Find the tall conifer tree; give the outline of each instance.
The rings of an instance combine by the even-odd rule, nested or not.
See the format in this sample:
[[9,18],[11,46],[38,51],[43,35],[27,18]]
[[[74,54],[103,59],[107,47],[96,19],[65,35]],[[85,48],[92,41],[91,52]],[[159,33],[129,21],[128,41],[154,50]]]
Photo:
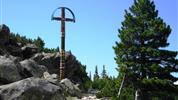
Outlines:
[[[178,79],[171,74],[173,72],[178,72],[178,60],[176,59],[177,53],[178,52],[162,49],[169,45],[168,41],[167,41],[169,36],[171,32],[171,30],[170,26],[166,24],[163,20],[163,19],[158,16],[158,12],[155,8],[154,2],[151,0],[134,0],[134,4],[129,8],[129,11],[125,10],[125,19],[122,23],[122,27],[119,29],[119,33],[118,37],[120,38],[120,42],[116,42],[116,46],[112,48],[114,48],[116,56],[115,59],[118,65],[119,72],[121,76],[127,75],[126,76],[125,80],[125,84],[133,84],[134,90],[138,92],[140,96],[141,99],[146,100],[144,96],[147,96],[147,98],[153,96],[157,95],[157,93],[160,94],[164,91],[164,93],[176,92],[176,87],[173,83]],[[173,96],[166,95],[162,95],[163,98],[170,98]],[[154,92],[155,95],[153,95]]]

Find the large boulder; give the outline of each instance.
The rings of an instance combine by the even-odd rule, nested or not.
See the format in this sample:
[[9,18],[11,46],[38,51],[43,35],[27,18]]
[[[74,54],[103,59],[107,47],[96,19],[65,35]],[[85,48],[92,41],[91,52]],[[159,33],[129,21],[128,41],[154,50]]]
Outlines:
[[26,45],[21,48],[23,56],[25,59],[28,58],[32,57],[32,56],[38,52],[38,47],[34,44],[28,44]]
[[10,57],[8,56],[0,56],[0,84],[5,84],[17,81],[23,78],[21,76],[19,73],[19,70],[18,69],[20,66],[19,62],[18,64],[19,59],[15,57],[11,56]]
[[71,82],[72,81],[66,78],[64,79],[59,82],[57,78],[60,78],[55,74],[51,74],[51,76],[48,72],[44,72],[43,74],[43,78],[51,83],[55,84],[59,86],[63,89],[64,93],[66,93],[65,97],[66,96],[71,97],[76,97],[81,98],[82,96],[81,91],[78,86],[80,85],[76,84],[75,84]]
[[59,71],[60,57],[59,53],[38,53],[34,55],[31,59],[35,60],[38,64],[43,65],[47,67],[49,73],[51,74],[56,73],[57,75]]
[[44,72],[43,75],[42,79],[43,78],[47,80],[52,83],[57,84],[58,84],[58,78],[57,74],[52,74],[51,76],[48,72]]
[[29,78],[16,82],[6,85],[0,86],[0,100],[66,100],[65,95],[64,97],[63,89],[59,86],[55,85],[51,83],[46,80],[38,78],[32,78],[34,77],[30,78]]
[[60,83],[65,91],[66,91],[69,96],[81,98],[82,96],[81,91],[78,87],[78,85],[76,85],[69,80],[69,79],[66,78],[62,80],[61,79]]
[[42,77],[44,72],[48,71],[47,70],[46,67],[42,65],[38,65],[35,61],[31,59],[26,59],[28,60],[24,60],[20,62],[21,66],[20,71],[21,74],[24,78],[29,77],[33,77],[31,76],[36,77]]

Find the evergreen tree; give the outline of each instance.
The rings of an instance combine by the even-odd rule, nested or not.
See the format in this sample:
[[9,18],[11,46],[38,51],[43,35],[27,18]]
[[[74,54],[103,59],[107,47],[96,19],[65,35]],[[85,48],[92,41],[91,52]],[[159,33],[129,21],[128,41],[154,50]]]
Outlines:
[[90,80],[92,80],[91,73],[91,72],[90,70],[89,76]]
[[43,40],[39,37],[36,37],[38,38],[34,40],[34,44],[38,47],[40,52],[44,50],[44,46],[45,44]]
[[103,69],[101,75],[103,79],[107,78],[107,74],[105,69],[105,65],[103,65]]
[[99,79],[98,71],[98,67],[96,65],[95,68],[95,73],[93,77],[95,78],[93,78],[94,80],[94,81],[98,79]]
[[56,47],[55,52],[59,52],[59,46],[57,46],[57,49]]
[[[171,74],[173,72],[178,72],[178,60],[176,59],[177,53],[177,52],[166,50],[161,48],[167,47],[169,44],[167,40],[171,32],[171,30],[170,26],[165,23],[159,16],[158,18],[158,12],[155,8],[154,2],[149,0],[134,0],[134,4],[129,8],[129,11],[125,11],[125,19],[122,23],[122,26],[120,30],[119,28],[119,33],[121,33],[117,36],[120,38],[120,43],[116,42],[116,46],[114,48],[116,56],[116,58],[115,59],[118,65],[119,69],[120,76],[126,75],[125,81],[125,85],[124,86],[132,84],[135,91],[139,93],[141,99],[145,99],[144,95],[145,96],[149,97],[153,96],[157,97],[159,95],[154,95],[155,93],[159,94],[164,91],[166,91],[163,93],[168,93],[166,92],[172,93],[176,91],[177,91],[175,87],[176,87],[173,83],[178,79]],[[162,97],[170,100],[172,97],[168,95],[162,95]]]

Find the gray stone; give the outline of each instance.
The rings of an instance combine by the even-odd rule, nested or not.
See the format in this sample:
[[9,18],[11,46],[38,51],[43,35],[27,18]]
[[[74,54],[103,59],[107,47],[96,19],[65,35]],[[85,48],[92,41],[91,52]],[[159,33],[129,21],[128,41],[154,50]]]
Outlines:
[[[35,60],[38,64],[43,65],[47,67],[49,73],[52,74],[54,73],[59,74],[60,57],[60,54],[58,53],[39,53],[35,54],[32,58],[31,56],[31,59]],[[75,74],[81,71],[81,63],[77,61],[76,57],[74,55],[73,56],[71,52],[67,52],[65,53],[66,57],[65,55],[66,61],[66,69],[65,67],[66,76],[65,74],[66,78],[67,78],[71,80],[73,81],[71,82],[80,83],[78,84],[82,83],[83,80],[82,79],[81,81],[82,77],[87,77],[85,76],[81,76],[84,74],[78,75],[80,74]]]
[[62,88],[49,82],[46,80],[38,78],[35,78],[31,77],[33,78],[29,78],[16,82],[6,85],[0,86],[0,99],[3,100],[66,100],[66,99],[63,92]]
[[58,74],[54,74],[50,75],[48,72],[44,72],[43,74],[43,78],[48,81],[52,83],[57,84],[58,83],[58,79],[56,78],[58,78],[57,75]]
[[17,63],[18,60],[19,59],[12,56],[8,57],[9,56],[0,56],[0,82],[1,84],[5,84],[17,81],[21,79],[22,79],[22,78],[19,73],[18,68],[19,67],[21,66]]
[[31,59],[35,60],[38,64],[43,65],[47,67],[49,73],[51,74],[56,73],[56,75],[59,71],[59,65],[60,57],[58,53],[38,53],[34,55]]
[[65,78],[66,79],[61,80],[60,84],[62,85],[64,89],[68,94],[70,96],[72,96],[80,98],[82,97],[81,90],[76,86],[78,85],[73,84],[69,79]]
[[44,72],[48,71],[47,70],[46,67],[42,65],[38,65],[34,60],[30,59],[26,60],[20,62],[21,66],[20,70],[21,69],[20,73],[21,71],[21,75],[23,72],[23,76],[28,77],[33,77],[31,76],[36,77],[42,77]]
[[5,49],[9,52],[7,53],[9,53],[14,56],[22,57],[23,56],[22,53],[21,47],[16,45],[8,44]]
[[36,45],[34,44],[28,44],[26,45],[21,48],[22,52],[24,58],[29,58],[33,56],[34,54],[38,52],[38,49]]

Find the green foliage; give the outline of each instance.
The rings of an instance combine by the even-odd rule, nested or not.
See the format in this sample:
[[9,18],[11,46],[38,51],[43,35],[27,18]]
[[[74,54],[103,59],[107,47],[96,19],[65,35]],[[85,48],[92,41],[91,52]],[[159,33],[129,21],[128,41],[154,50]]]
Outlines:
[[80,66],[80,69],[75,71],[76,72],[74,72],[77,77],[78,75],[79,80],[80,78],[82,83],[80,85],[80,89],[85,90],[83,91],[88,91],[88,89],[90,89],[92,85],[92,81],[90,79],[87,75],[86,70],[86,65],[83,65],[79,62],[78,62]]
[[122,88],[121,95],[120,93],[119,100],[134,100],[135,95],[134,97],[135,94],[135,90],[133,84],[124,84],[124,88]]
[[45,44],[43,40],[39,37],[36,38],[38,39],[34,39],[33,43],[38,47],[40,52],[42,52],[44,50],[44,46]]
[[[133,91],[138,90],[142,91],[141,98],[148,94],[149,96],[153,95],[148,92],[149,91],[161,92],[163,89],[166,96],[166,91],[170,91],[170,93],[177,90],[173,84],[173,82],[177,81],[178,78],[174,77],[171,73],[174,72],[178,72],[178,68],[176,67],[178,64],[178,60],[176,59],[177,53],[177,52],[161,49],[162,48],[166,47],[170,44],[167,41],[167,40],[171,32],[171,30],[170,26],[165,23],[159,16],[158,18],[158,12],[155,8],[154,2],[150,0],[135,0],[133,5],[129,8],[129,11],[125,11],[125,20],[122,22],[122,26],[120,30],[119,28],[119,33],[121,33],[117,36],[120,38],[120,43],[116,42],[116,46],[114,47],[113,47],[116,55],[115,59],[118,65],[118,69],[119,73],[125,73],[126,75],[125,84],[129,84],[123,87],[122,94],[121,92],[122,97],[129,97],[133,99],[134,99]],[[123,95],[123,93],[127,93],[124,91],[130,91],[129,94]],[[156,86],[163,86],[161,89]],[[125,100],[125,98],[121,99]],[[130,84],[131,86],[128,85]]]
[[52,53],[59,52],[59,47],[55,48],[45,48],[44,47],[43,52],[48,53]]
[[111,78],[104,78],[106,79],[101,78],[97,80],[97,83],[95,83],[95,80],[93,83],[98,85],[94,85],[99,87],[95,88],[97,87],[94,88],[93,86],[94,89],[99,89],[97,90],[101,91],[96,94],[97,98],[108,97],[117,97],[118,89],[117,84],[116,86],[117,82],[117,79],[115,78],[109,77]]
[[107,78],[108,77],[107,74],[105,67],[105,65],[103,65],[103,69],[101,75],[102,78]]
[[28,44],[28,43],[32,43],[34,41],[31,39],[26,38],[26,36],[21,36],[17,33],[18,34],[11,33],[10,36],[11,41],[13,41],[17,43],[21,43],[23,45],[21,46]]
[[92,84],[92,88],[95,89],[100,90],[105,86],[106,82],[104,79],[103,79],[97,78],[99,79],[94,80]]
[[95,68],[95,73],[94,75],[96,78],[95,77],[92,83],[92,88],[96,90],[98,90],[100,91],[96,94],[97,98],[108,97],[110,98],[113,97],[113,99],[114,100],[114,99],[117,100],[117,95],[119,87],[118,86],[118,79],[116,78],[108,77],[105,67],[106,66],[103,66],[103,70],[101,74],[101,77],[99,77],[98,72],[97,65]]
[[95,71],[94,78],[93,76],[94,81],[98,79],[99,79],[98,71],[98,67],[96,65],[95,67]]

